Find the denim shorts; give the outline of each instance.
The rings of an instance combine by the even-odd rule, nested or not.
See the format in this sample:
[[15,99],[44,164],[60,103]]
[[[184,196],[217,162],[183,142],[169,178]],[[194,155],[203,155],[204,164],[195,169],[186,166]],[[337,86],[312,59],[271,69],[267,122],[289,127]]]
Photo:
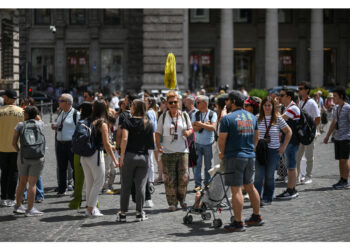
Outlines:
[[225,165],[226,169],[225,174],[225,185],[229,186],[233,186],[235,187],[249,184],[254,183],[255,173],[255,158],[228,158],[226,159],[225,160]]

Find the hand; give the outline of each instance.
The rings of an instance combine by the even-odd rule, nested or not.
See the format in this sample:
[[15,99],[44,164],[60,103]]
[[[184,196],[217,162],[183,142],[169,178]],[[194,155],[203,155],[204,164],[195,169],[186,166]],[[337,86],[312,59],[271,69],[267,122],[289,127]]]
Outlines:
[[183,134],[186,138],[191,135],[191,130],[184,130]]
[[281,155],[285,152],[286,147],[285,146],[281,146],[278,150],[278,154]]
[[327,136],[325,137],[323,142],[326,144],[328,144],[329,136]]
[[163,150],[163,146],[157,146],[159,154],[160,153],[164,153]]
[[56,124],[51,124],[51,126],[52,130],[56,130],[57,128],[57,124],[55,125]]
[[224,159],[224,155],[225,157],[224,153],[220,152],[219,154],[219,158],[222,159]]
[[115,161],[114,164],[115,164],[114,168],[120,167],[119,163],[117,162],[119,161]]
[[196,126],[202,128],[203,123],[201,121],[197,121],[193,124]]

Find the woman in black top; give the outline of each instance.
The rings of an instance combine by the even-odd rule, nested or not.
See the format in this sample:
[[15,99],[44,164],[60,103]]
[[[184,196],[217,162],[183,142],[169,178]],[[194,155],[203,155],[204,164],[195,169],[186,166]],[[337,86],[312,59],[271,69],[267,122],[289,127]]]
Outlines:
[[125,120],[122,126],[122,135],[120,159],[121,177],[121,197],[120,202],[121,210],[117,216],[117,221],[122,222],[126,222],[126,212],[128,211],[129,199],[132,185],[135,181],[136,189],[136,221],[142,221],[148,219],[143,211],[143,207],[145,198],[145,189],[147,180],[149,164],[148,163],[148,150],[154,149],[153,126],[152,124],[146,115],[146,105],[142,100],[137,99],[132,102],[131,109],[132,118]]

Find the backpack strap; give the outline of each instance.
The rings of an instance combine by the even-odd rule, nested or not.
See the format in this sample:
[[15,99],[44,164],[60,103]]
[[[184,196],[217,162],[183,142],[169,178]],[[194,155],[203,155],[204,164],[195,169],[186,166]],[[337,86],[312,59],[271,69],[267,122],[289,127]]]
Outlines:
[[77,115],[78,111],[75,109],[74,110],[73,115],[73,119],[75,126],[77,123]]
[[301,108],[302,109],[303,109],[309,99],[308,97],[305,102],[303,104]]
[[213,111],[211,110],[209,110],[209,121],[211,122],[213,115]]
[[200,110],[196,111],[195,115],[196,121],[199,121],[200,119],[200,111],[198,111]]

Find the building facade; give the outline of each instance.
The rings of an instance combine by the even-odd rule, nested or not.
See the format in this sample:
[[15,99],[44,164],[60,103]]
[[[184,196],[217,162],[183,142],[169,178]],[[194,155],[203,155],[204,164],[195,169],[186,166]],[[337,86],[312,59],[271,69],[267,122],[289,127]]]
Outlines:
[[19,82],[19,27],[18,16],[19,14],[17,10],[5,9],[0,9],[0,90],[13,89],[18,90]]
[[[45,84],[61,85],[67,88],[77,87],[84,88],[101,89],[107,94],[114,90],[126,90],[155,89],[164,88],[163,75],[167,53],[172,52],[176,55],[178,85],[180,89],[192,89],[205,88],[209,91],[213,91],[221,85],[228,85],[232,88],[242,86],[249,88],[267,88],[279,85],[293,85],[302,80],[309,80],[315,86],[347,85],[350,81],[350,60],[349,33],[350,10],[344,9],[325,10],[309,9],[145,9],[27,9],[20,11],[20,50],[21,80],[24,79],[26,62],[29,66],[29,77],[31,84]],[[50,31],[50,26],[55,26],[56,32]]]

